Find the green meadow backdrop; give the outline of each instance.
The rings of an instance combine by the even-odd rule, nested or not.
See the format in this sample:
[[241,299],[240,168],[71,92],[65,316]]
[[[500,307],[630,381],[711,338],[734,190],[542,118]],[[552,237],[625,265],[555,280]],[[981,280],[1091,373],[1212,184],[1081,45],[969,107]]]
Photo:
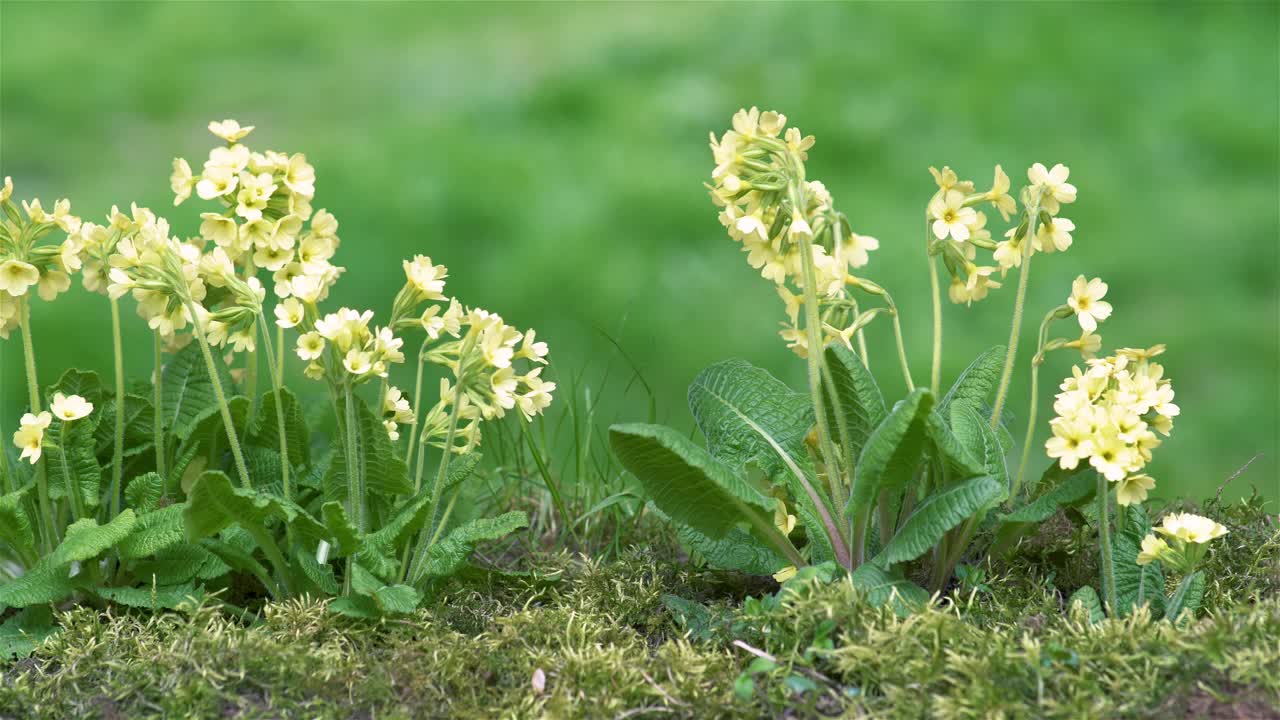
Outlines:
[[[450,266],[449,291],[546,337],[566,400],[572,386],[599,423],[646,417],[653,397],[660,419],[690,428],[683,388],[701,367],[725,357],[743,356],[801,387],[804,367],[775,336],[781,305],[722,230],[701,184],[712,169],[706,141],[742,105],[778,109],[816,139],[810,174],[824,181],[860,231],[882,240],[867,274],[892,289],[901,307],[916,379],[928,377],[930,319],[920,215],[934,188],[927,166],[948,164],[984,185],[997,161],[1019,182],[1030,162],[1066,163],[1081,193],[1065,214],[1076,222],[1075,246],[1064,255],[1037,258],[1029,291],[1029,324],[1064,299],[1076,274],[1102,275],[1117,311],[1101,330],[1108,348],[1168,343],[1165,363],[1184,414],[1151,466],[1160,494],[1206,496],[1257,453],[1263,454],[1225,493],[1237,496],[1252,484],[1277,499],[1279,201],[1276,3],[620,4],[527,5],[206,3],[6,3],[0,4],[0,175],[14,175],[20,197],[71,197],[74,212],[99,220],[112,204],[138,201],[166,214],[182,233],[196,233],[198,207],[172,208],[167,179],[172,156],[186,156],[197,167],[214,141],[205,123],[230,116],[257,127],[251,146],[305,152],[318,171],[317,207],[328,207],[341,221],[339,263],[350,268],[331,302],[388,311],[404,257],[420,252]],[[44,384],[72,365],[110,372],[108,305],[78,287],[52,305],[36,302],[35,340]],[[982,348],[1006,341],[1013,287],[972,308],[946,306],[945,379],[953,378]],[[19,342],[0,343],[0,426],[12,433],[24,397]],[[888,326],[871,327],[872,362],[889,394],[903,392]],[[150,371],[146,325],[127,311],[127,364],[135,377]],[[1024,346],[1010,409],[1022,421],[1029,349]],[[1075,360],[1060,352],[1046,365],[1047,393]]]

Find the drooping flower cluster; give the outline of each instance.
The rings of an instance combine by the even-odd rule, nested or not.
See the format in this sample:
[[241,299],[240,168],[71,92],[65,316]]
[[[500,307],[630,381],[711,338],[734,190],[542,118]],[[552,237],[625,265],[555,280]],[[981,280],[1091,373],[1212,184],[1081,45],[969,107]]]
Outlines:
[[805,179],[805,163],[815,138],[802,135],[797,128],[786,128],[786,116],[771,111],[762,113],[755,107],[735,113],[731,128],[718,139],[712,133],[710,146],[716,163],[709,188],[713,202],[722,209],[718,217],[732,239],[740,243],[750,265],[776,284],[789,318],[780,334],[798,355],[807,356],[808,341],[797,320],[804,302],[803,291],[807,283],[802,253],[811,253],[814,291],[820,307],[823,343],[838,339],[848,345],[853,334],[875,316],[871,313],[860,313],[848,290],[856,288],[881,296],[884,291],[873,282],[849,274],[869,263],[869,252],[880,247],[877,239],[853,232],[847,217],[834,208],[832,196],[821,182]]
[[[1012,182],[1000,166],[996,165],[991,188],[984,192],[977,192],[973,181],[961,180],[951,168],[929,168],[939,188],[926,208],[931,235],[929,250],[932,255],[941,255],[951,278],[949,296],[952,302],[968,304],[985,298],[990,290],[1002,286],[993,276],[998,269],[1002,276],[1011,268],[1020,267],[1025,256],[1038,251],[1047,253],[1066,250],[1070,247],[1075,226],[1069,219],[1056,217],[1062,205],[1074,202],[1077,189],[1067,181],[1069,169],[1060,163],[1050,169],[1036,162],[1027,172],[1029,184],[1021,192],[1024,215],[1019,223],[1005,232],[1006,240],[994,243],[985,213],[975,208],[989,202],[1007,222],[1019,207],[1009,192]],[[978,249],[990,251],[994,265],[978,264]],[[1028,244],[1024,245],[1033,221],[1037,222],[1034,239]]]
[[1203,557],[1209,542],[1225,535],[1229,532],[1226,527],[1209,518],[1189,513],[1166,514],[1161,525],[1154,530],[1164,538],[1149,533],[1142,541],[1137,563],[1142,566],[1157,561],[1176,571],[1191,572]]
[[1096,470],[1117,485],[1117,502],[1126,505],[1144,501],[1155,480],[1141,472],[1161,442],[1156,433],[1168,436],[1180,408],[1174,402],[1174,392],[1162,365],[1151,360],[1165,351],[1163,345],[1147,349],[1122,349],[1112,356],[1090,360],[1086,371],[1074,366],[1073,375],[1062,382],[1054,407],[1057,416],[1050,422],[1054,436],[1046,442],[1047,455],[1058,460],[1062,469],[1072,469],[1085,459]]
[[[70,276],[81,269],[81,220],[70,213],[70,202],[65,199],[56,200],[52,212],[46,211],[38,198],[21,202],[21,209],[11,200],[14,188],[11,178],[5,177],[0,190],[0,203],[4,216],[0,225],[0,338],[6,338],[20,320],[20,302],[34,290],[43,300],[50,301],[70,287]],[[65,237],[58,243],[42,242],[57,230]]]

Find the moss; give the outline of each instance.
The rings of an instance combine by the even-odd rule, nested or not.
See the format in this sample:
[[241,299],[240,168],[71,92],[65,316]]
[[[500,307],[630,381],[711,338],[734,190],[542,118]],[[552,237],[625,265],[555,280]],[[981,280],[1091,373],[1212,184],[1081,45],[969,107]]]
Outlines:
[[[561,554],[525,556],[521,573],[483,573],[439,587],[431,605],[411,618],[369,624],[335,616],[319,603],[305,601],[267,605],[256,623],[239,622],[208,606],[188,615],[105,612],[76,607],[61,616],[62,629],[27,660],[0,662],[0,718],[287,717],[291,718],[512,717],[799,717],[870,714],[875,717],[1191,717],[1280,716],[1280,601],[1275,594],[1276,526],[1260,509],[1232,507],[1232,533],[1207,561],[1215,583],[1200,619],[1177,626],[1142,614],[1095,624],[1065,608],[1059,581],[1075,554],[1025,548],[964,593],[958,591],[908,618],[866,604],[847,583],[805,586],[774,599],[772,583],[672,563],[669,547],[634,549],[607,563]],[[753,683],[737,683],[748,668]]]

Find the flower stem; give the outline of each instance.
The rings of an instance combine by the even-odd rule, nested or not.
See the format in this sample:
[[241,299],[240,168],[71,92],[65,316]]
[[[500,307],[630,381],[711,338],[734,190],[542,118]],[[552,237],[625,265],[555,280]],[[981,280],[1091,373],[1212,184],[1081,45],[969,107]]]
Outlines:
[[169,486],[169,480],[167,476],[167,451],[165,445],[165,429],[163,419],[163,354],[162,336],[156,331],[153,335],[153,363],[154,367],[153,378],[153,439],[157,472],[162,477],[162,496],[166,494]]
[[942,312],[940,288],[936,264],[936,259],[930,251],[931,242],[929,226],[926,222],[926,253],[929,269],[932,298],[933,326],[933,340],[931,374],[930,383],[931,393],[936,397],[940,391],[941,353],[942,349]]
[[349,380],[344,385],[346,448],[345,458],[347,474],[348,511],[357,529],[362,534],[367,530],[365,526],[364,507],[363,467],[358,457],[357,428],[358,421],[352,384]]
[[417,366],[412,408],[414,416],[409,433],[409,445],[405,458],[406,466],[413,466],[416,453],[418,449],[418,435],[417,430],[419,423],[421,394],[423,381],[425,360],[429,339],[422,342],[417,358]]
[[1114,572],[1109,513],[1109,488],[1107,478],[1099,472],[1097,478],[1097,499],[1098,505],[1102,587],[1105,601],[1112,615],[1119,612]]
[[73,520],[79,520],[85,518],[85,510],[83,506],[83,498],[79,487],[74,485],[66,452],[68,433],[69,421],[63,419],[60,424],[59,441],[59,451],[63,473],[65,490],[73,513]]
[[915,387],[912,377],[905,349],[899,311],[891,296],[886,292],[884,296],[887,304],[891,311],[897,351],[901,367],[908,392],[914,391]]
[[278,371],[275,355],[267,330],[268,325],[263,314],[259,309],[258,316],[258,322],[263,331],[262,338],[267,358],[268,365],[271,369],[272,389],[278,430],[279,450],[281,458],[282,492],[284,499],[288,501],[292,501],[291,473],[286,424],[281,392],[282,388],[281,375]]
[[431,545],[428,534],[435,529],[435,519],[438,514],[438,506],[447,474],[447,468],[452,455],[463,396],[463,378],[461,374],[464,367],[465,356],[470,347],[470,343],[464,342],[462,353],[458,360],[459,375],[456,387],[441,459],[433,489],[430,502],[432,523],[430,522],[421,529],[417,543],[418,549],[414,556],[409,573],[409,578],[416,578],[421,572]]
[[813,245],[811,237],[804,236],[801,251],[801,263],[804,282],[803,295],[807,341],[806,357],[808,369],[809,388],[818,430],[820,451],[829,478],[839,472],[839,468],[822,396],[822,382],[824,358],[816,287],[816,272],[813,261]]
[[[41,411],[40,392],[31,331],[30,308],[30,296],[22,298],[19,319],[19,324],[23,347],[30,408],[31,413],[38,415]],[[49,493],[46,463],[41,460],[36,463],[37,498],[44,525],[42,536],[45,543],[45,554],[51,553],[60,540],[60,534],[56,525],[55,516]]]
[[120,511],[122,485],[125,424],[125,402],[123,358],[120,315],[118,300],[111,298],[110,303],[112,327],[115,382],[114,444],[112,456],[112,470],[110,492],[110,518],[115,518]]
[[1025,303],[1032,253],[1032,244],[1035,240],[1036,228],[1039,213],[1040,195],[1035,193],[1035,198],[1030,210],[1026,234],[1023,240],[1026,244],[1023,250],[1023,259],[1016,296],[1012,322],[1006,357],[992,411],[990,425],[993,430],[999,426],[1001,414],[1010,384],[1014,362],[1016,355]]
[[194,324],[194,334],[199,344],[219,407],[236,468],[240,478],[242,487],[248,489],[252,486],[235,427],[217,369],[216,363],[205,336],[205,331],[193,304],[189,303],[188,309]]

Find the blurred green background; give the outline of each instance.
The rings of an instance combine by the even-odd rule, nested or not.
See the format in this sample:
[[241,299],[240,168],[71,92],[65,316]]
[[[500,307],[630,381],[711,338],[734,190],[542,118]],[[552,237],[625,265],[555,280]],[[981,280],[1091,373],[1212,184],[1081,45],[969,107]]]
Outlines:
[[[1165,362],[1184,415],[1151,466],[1160,494],[1205,496],[1258,452],[1265,454],[1225,492],[1237,496],[1253,484],[1277,499],[1278,370],[1278,109],[1277,4],[728,4],[522,5],[206,3],[0,3],[0,173],[15,176],[19,197],[71,197],[77,214],[99,219],[113,203],[136,201],[166,213],[181,232],[195,234],[199,204],[172,209],[167,179],[171,157],[185,156],[197,166],[214,142],[204,126],[228,116],[258,126],[251,147],[306,153],[319,172],[317,206],[330,208],[342,223],[339,262],[350,269],[332,301],[387,311],[406,256],[421,252],[451,267],[450,291],[548,339],[561,385],[581,372],[579,392],[602,396],[596,420],[644,419],[650,400],[605,335],[616,339],[652,389],[661,419],[689,428],[683,388],[702,366],[729,356],[746,356],[802,388],[804,367],[776,339],[780,303],[723,233],[701,184],[711,171],[706,133],[723,130],[740,105],[778,109],[817,140],[809,175],[825,182],[859,231],[882,240],[867,274],[892,289],[901,307],[916,378],[928,380],[930,313],[921,232],[923,208],[934,188],[926,167],[948,164],[985,186],[997,161],[1020,183],[1030,162],[1067,163],[1081,194],[1065,214],[1078,224],[1073,248],[1035,263],[1027,307],[1032,319],[1063,300],[1077,273],[1107,279],[1116,313],[1102,328],[1107,347],[1169,344]],[[107,303],[77,288],[53,304],[36,303],[36,343],[44,383],[72,364],[110,372]],[[973,308],[946,306],[945,383],[981,350],[1006,340],[1013,284]],[[3,417],[11,433],[23,396],[19,343],[3,343]],[[889,395],[903,392],[887,324],[870,329],[874,367]],[[149,335],[130,313],[128,364],[136,376],[149,372]],[[1026,345],[1010,410],[1025,414]],[[1059,354],[1045,368],[1049,390],[1073,360]]]

